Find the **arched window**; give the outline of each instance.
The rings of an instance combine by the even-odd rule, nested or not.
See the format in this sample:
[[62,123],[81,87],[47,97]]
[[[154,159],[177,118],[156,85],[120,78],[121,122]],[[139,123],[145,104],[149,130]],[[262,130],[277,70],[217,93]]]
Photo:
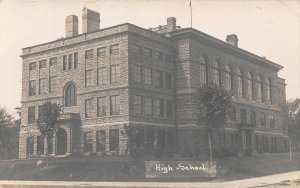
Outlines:
[[237,73],[237,91],[238,97],[242,97],[240,98],[244,97],[244,96],[243,87],[244,89],[243,82],[243,74],[240,68],[239,70],[238,68]]
[[232,73],[231,69],[229,65],[226,65],[225,68],[225,89],[229,91],[232,90]]
[[220,86],[220,75],[219,64],[215,61],[213,61],[212,68],[212,83],[218,85],[216,86]]
[[271,86],[271,82],[269,77],[266,81],[266,95],[267,99],[266,97],[267,101],[271,101],[269,102],[272,103],[272,97]]
[[205,60],[201,55],[200,60],[200,85],[208,84],[207,83],[207,65]]
[[257,86],[257,92],[258,90],[257,97],[259,102],[262,102],[263,100],[263,90],[262,79],[260,75],[257,77],[257,83],[258,81]]
[[69,83],[65,89],[65,106],[67,107],[71,106],[75,106],[77,105],[77,101],[76,86],[72,83],[70,83],[70,85]]
[[249,99],[253,100],[254,99],[253,88],[253,77],[251,73],[249,72],[248,71],[247,78],[247,85],[248,95]]

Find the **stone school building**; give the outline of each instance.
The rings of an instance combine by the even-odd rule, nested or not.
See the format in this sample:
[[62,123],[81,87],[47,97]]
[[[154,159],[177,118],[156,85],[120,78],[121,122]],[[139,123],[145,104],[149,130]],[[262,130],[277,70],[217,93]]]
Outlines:
[[[149,151],[158,150],[162,153],[173,151],[183,155],[187,153],[193,156],[207,155],[207,141],[205,132],[199,118],[198,92],[202,85],[213,83],[234,93],[233,102],[235,107],[228,117],[224,126],[213,137],[214,147],[234,148],[243,153],[248,149],[258,152],[284,152],[287,148],[287,137],[281,107],[285,102],[285,80],[278,77],[278,71],[284,67],[267,59],[244,50],[238,47],[238,37],[234,34],[228,35],[225,42],[193,28],[182,28],[176,25],[176,20],[173,16],[167,19],[167,25],[146,29],[127,23],[107,28],[100,28],[100,13],[84,7],[82,18],[82,34],[78,33],[78,17],[74,15],[66,16],[65,37],[50,42],[23,48],[22,59],[22,122],[19,141],[19,157],[23,158],[48,153],[54,156],[66,156],[76,154],[93,153],[99,155],[125,155],[128,139],[126,127],[132,126],[137,128],[136,145],[144,145]],[[63,105],[63,115],[58,122],[60,127],[56,134],[48,142],[41,137],[36,127],[35,122],[39,115],[39,108],[46,101]]]

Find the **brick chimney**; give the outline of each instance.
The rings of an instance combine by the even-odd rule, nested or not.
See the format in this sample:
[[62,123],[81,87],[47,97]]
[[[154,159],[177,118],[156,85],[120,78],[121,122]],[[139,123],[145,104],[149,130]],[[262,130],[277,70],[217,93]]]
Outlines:
[[168,17],[170,18],[167,18],[167,33],[171,32],[176,30],[176,18],[172,17]]
[[66,17],[65,30],[65,37],[72,37],[78,35],[78,17],[74,15],[71,15]]
[[235,47],[238,47],[238,39],[237,35],[233,34],[229,35],[227,35],[226,42],[231,45]]
[[83,9],[82,22],[82,31],[83,33],[87,33],[95,31],[100,29],[100,13],[86,8]]

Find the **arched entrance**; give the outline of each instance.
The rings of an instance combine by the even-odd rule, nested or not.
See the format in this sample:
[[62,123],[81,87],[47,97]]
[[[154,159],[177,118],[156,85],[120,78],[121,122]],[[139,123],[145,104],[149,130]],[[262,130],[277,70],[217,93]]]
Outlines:
[[56,154],[59,155],[65,155],[67,151],[67,133],[64,129],[60,128],[59,128],[56,134]]

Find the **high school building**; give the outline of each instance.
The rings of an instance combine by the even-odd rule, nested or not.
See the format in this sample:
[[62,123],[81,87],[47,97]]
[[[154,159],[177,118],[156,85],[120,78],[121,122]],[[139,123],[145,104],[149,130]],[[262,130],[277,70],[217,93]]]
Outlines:
[[[125,154],[127,146],[127,136],[126,127],[133,126],[139,130],[136,139],[136,144],[143,144],[149,151],[157,149],[162,153],[174,150],[178,153],[183,155],[187,153],[193,156],[207,154],[207,143],[203,126],[199,120],[199,110],[198,100],[199,88],[205,84],[213,83],[234,93],[233,101],[235,108],[227,118],[225,126],[219,131],[214,134],[214,147],[235,148],[245,152],[249,148],[258,152],[283,152],[287,146],[287,137],[281,107],[285,101],[285,81],[278,77],[278,71],[283,67],[265,58],[253,54],[238,47],[238,37],[234,34],[228,35],[225,42],[192,28],[181,28],[176,25],[176,19],[172,17],[167,19],[167,25],[146,29],[128,23],[100,29],[100,13],[84,8],[82,19],[82,34],[78,33],[78,16],[71,15],[66,18],[65,38],[34,46],[23,48],[22,60],[22,122],[20,134],[19,153],[19,158],[25,158],[31,155],[42,155],[47,152],[55,156],[79,153],[96,153],[100,155]],[[59,120],[60,127],[55,136],[48,142],[42,138],[36,128],[35,123],[39,113],[39,107],[46,101],[63,105],[63,115]]]

